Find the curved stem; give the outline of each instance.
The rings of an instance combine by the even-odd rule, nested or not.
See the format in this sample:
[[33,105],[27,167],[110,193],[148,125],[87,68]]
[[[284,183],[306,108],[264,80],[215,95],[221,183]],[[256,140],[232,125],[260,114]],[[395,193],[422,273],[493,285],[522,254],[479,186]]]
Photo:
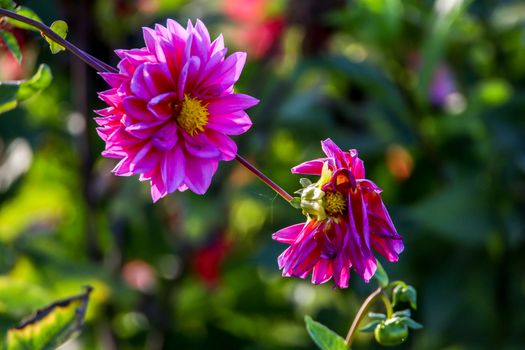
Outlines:
[[357,330],[357,328],[365,315],[367,310],[376,299],[377,297],[381,295],[383,291],[383,287],[378,287],[373,293],[368,296],[361,306],[356,315],[350,328],[345,340],[346,345],[347,345],[349,349],[352,343],[353,338]]
[[384,289],[381,294],[381,296],[383,303],[384,303],[387,314],[386,313],[387,319],[389,319],[392,317],[393,311],[393,309],[392,304],[384,291]]
[[61,37],[50,28],[43,23],[8,10],[0,8],[0,16],[9,17],[39,29],[43,35],[57,43],[65,48],[87,64],[100,72],[118,72],[117,69],[103,62],[83,51],[68,41]]
[[238,162],[259,178],[262,181],[278,194],[285,200],[288,202],[292,201],[293,197],[264,174],[244,158],[238,154],[237,154],[235,158]]

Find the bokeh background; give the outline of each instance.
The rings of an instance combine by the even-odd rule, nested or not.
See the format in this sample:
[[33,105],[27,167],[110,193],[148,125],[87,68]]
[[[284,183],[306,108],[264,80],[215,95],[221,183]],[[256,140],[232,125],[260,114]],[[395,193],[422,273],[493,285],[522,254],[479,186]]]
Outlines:
[[[298,177],[289,173],[290,166],[321,155],[319,141],[330,136],[344,149],[357,148],[366,166],[367,176],[384,189],[383,198],[407,247],[397,264],[383,264],[392,278],[403,279],[419,291],[419,306],[413,317],[426,326],[398,349],[523,349],[525,341],[525,117],[525,5],[524,1],[398,0],[214,0],[107,0],[19,1],[37,12],[46,23],[62,18],[70,24],[69,40],[101,59],[116,65],[115,48],[143,47],[141,28],[172,17],[182,23],[201,17],[215,37],[222,32],[231,51],[248,51],[248,62],[236,90],[258,97],[262,103],[249,111],[255,126],[247,133],[236,138],[240,152],[291,193],[299,187]],[[281,278],[275,259],[285,247],[271,240],[271,233],[304,218],[235,162],[221,163],[207,196],[178,192],[152,205],[148,186],[134,178],[118,178],[109,173],[116,161],[102,158],[103,142],[96,136],[93,110],[105,107],[95,93],[107,88],[96,72],[66,53],[52,56],[43,39],[34,33],[13,30],[23,48],[24,59],[20,66],[3,47],[0,53],[0,79],[11,80],[30,76],[41,62],[49,63],[55,76],[52,85],[19,108],[0,116],[0,329],[2,333],[25,316],[56,299],[78,293],[87,283],[95,288],[83,334],[63,349],[316,349],[305,330],[303,318],[306,313],[344,336],[361,302],[374,287],[353,275],[348,290],[334,290],[331,283],[315,287],[307,281]],[[354,349],[379,349],[370,335],[358,336]]]

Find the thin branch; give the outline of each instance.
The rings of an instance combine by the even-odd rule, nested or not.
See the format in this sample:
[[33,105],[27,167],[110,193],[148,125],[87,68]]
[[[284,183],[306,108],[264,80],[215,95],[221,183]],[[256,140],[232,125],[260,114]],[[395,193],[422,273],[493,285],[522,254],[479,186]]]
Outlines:
[[65,48],[94,69],[100,72],[118,72],[117,69],[90,55],[77,47],[68,41],[61,37],[45,24],[35,20],[5,9],[0,8],[0,16],[9,17],[39,29],[43,35]]

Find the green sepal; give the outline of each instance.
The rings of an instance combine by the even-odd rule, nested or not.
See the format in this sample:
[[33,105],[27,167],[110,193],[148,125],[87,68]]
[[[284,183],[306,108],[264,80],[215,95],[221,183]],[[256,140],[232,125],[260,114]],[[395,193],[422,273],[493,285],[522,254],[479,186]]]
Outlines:
[[393,306],[395,306],[401,302],[408,302],[413,310],[417,309],[417,292],[414,287],[407,285],[398,285],[393,291]]
[[368,314],[368,318],[372,319],[373,320],[386,320],[386,315],[382,313],[378,313],[370,312]]
[[0,35],[5,44],[8,49],[13,55],[19,63],[21,62],[22,58],[22,54],[18,43],[15,37],[11,32],[5,31],[0,31]]
[[399,318],[400,322],[401,322],[410,328],[416,330],[422,329],[423,327],[423,325],[415,321],[409,317],[401,317]]
[[[57,20],[52,23],[50,27],[56,34],[63,38],[66,38],[68,31],[68,26],[66,22],[61,20]],[[46,36],[45,34],[42,34],[45,39],[48,43],[51,51],[54,55],[55,54],[66,49],[62,46]]]
[[359,329],[362,333],[363,332],[369,333],[374,331],[377,325],[379,325],[381,322],[381,320],[375,320],[368,323],[368,324]]
[[374,278],[376,278],[380,286],[384,288],[389,285],[389,278],[386,272],[379,261],[377,261],[377,267],[376,271],[374,275]]
[[402,310],[400,311],[394,312],[392,316],[393,318],[398,317],[411,317],[411,311],[408,309],[404,310]]
[[310,180],[307,178],[300,178],[300,180],[299,181],[302,187],[305,188],[311,185],[312,184],[311,180]]
[[3,350],[22,350],[26,349],[39,350],[55,349],[79,334],[82,327],[89,299],[89,295],[92,290],[91,286],[86,288],[85,292],[79,295],[58,301],[42,309],[37,311],[35,315],[18,326],[8,330],[3,345]]
[[344,339],[328,328],[322,324],[313,320],[310,316],[306,315],[305,317],[306,327],[309,334],[312,339],[320,349],[325,350],[348,350]]
[[[16,13],[20,15],[34,20],[39,22],[43,22],[40,18],[34,11],[29,8],[25,7],[18,7],[20,8],[16,9]],[[38,32],[40,32],[40,30],[34,27],[23,22],[21,22],[11,18],[6,18],[7,22],[16,27],[22,29],[30,30]]]
[[293,197],[291,201],[290,200],[290,205],[295,208],[297,209],[301,209],[301,198],[299,197]]

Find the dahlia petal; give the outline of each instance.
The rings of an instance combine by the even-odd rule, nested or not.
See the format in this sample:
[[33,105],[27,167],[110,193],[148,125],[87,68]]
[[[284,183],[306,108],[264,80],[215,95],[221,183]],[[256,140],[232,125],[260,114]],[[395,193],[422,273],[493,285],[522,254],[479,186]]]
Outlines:
[[129,168],[134,174],[147,172],[157,165],[159,158],[158,154],[155,152],[151,152],[152,147],[151,143],[147,143],[137,152],[131,161]]
[[320,259],[314,267],[312,273],[312,283],[317,284],[322,284],[326,282],[331,279],[333,274],[332,265],[332,261],[327,259]]
[[171,40],[178,39],[182,41],[186,41],[188,36],[186,29],[177,22],[171,19],[167,19],[167,28],[169,32],[171,35]]
[[168,121],[162,125],[162,127],[157,130],[152,137],[152,142],[156,148],[162,151],[166,151],[170,150],[175,147],[179,138],[178,133],[178,129],[176,123],[172,121]]
[[188,187],[192,191],[197,194],[204,194],[207,190],[211,183],[211,179],[217,168],[218,162],[217,160],[204,160],[188,155],[186,158],[186,174],[184,182]]
[[167,191],[164,182],[160,173],[160,171],[157,171],[152,174],[150,182],[151,186],[151,195],[154,203],[155,202],[156,202],[161,198],[167,195]]
[[239,78],[242,70],[245,64],[246,58],[246,53],[242,52],[235,52],[226,58],[217,69],[214,70],[206,79],[206,85],[213,85],[220,81],[222,85],[228,87],[234,84]]
[[149,101],[147,105],[147,109],[157,118],[162,120],[166,120],[172,117],[174,113],[173,106],[176,101],[177,97],[177,93],[173,92],[168,92],[163,94],[156,96]]
[[184,167],[185,169],[185,160],[183,152],[180,147],[173,147],[171,150],[166,152],[162,160],[161,165],[161,170],[162,178],[165,184],[167,192],[170,193],[176,191],[181,184],[185,176]]
[[148,90],[154,96],[167,92],[174,91],[175,85],[173,81],[169,75],[165,72],[160,64],[145,63],[143,72],[144,76],[144,80],[147,86]]
[[186,151],[192,155],[198,158],[209,159],[221,159],[221,151],[216,145],[212,144],[206,134],[202,133],[194,136],[191,136],[184,132],[185,146]]
[[99,74],[111,87],[115,88],[119,86],[125,81],[129,78],[123,75],[118,73],[104,72],[100,72]]
[[221,96],[220,98],[214,99],[209,101],[208,110],[210,114],[224,115],[247,109],[254,106],[258,104],[259,100],[255,98],[248,95],[240,94],[231,94],[229,95]]
[[211,143],[216,147],[217,147],[222,155],[221,160],[231,160],[235,158],[237,153],[237,146],[235,142],[229,137],[219,132],[212,130],[207,130],[206,135]]
[[184,94],[188,88],[188,92],[191,84],[191,78],[195,73],[200,65],[200,60],[196,57],[191,57],[182,68],[179,78],[177,87],[179,101],[184,99]]
[[243,110],[239,112],[233,113],[228,116],[210,115],[207,126],[209,128],[220,132],[227,135],[237,135],[241,134],[245,132],[252,126],[252,122],[249,117]]
[[300,223],[285,228],[278,231],[272,234],[272,239],[273,239],[281,243],[291,244],[295,242],[296,239],[305,225],[304,223]]
[[147,123],[150,122],[155,122],[159,120],[148,110],[147,105],[145,101],[139,98],[131,96],[124,98],[123,103],[123,108],[127,115],[127,116],[132,118],[136,120],[142,121]]
[[295,174],[314,175],[321,175],[323,166],[325,161],[327,161],[327,158],[320,158],[302,163],[296,166],[291,169],[291,172]]
[[144,72],[145,65],[143,64],[136,69],[131,80],[131,86],[130,84],[131,91],[135,96],[140,98],[146,101],[151,99],[155,94],[150,91],[147,83],[145,79]]

